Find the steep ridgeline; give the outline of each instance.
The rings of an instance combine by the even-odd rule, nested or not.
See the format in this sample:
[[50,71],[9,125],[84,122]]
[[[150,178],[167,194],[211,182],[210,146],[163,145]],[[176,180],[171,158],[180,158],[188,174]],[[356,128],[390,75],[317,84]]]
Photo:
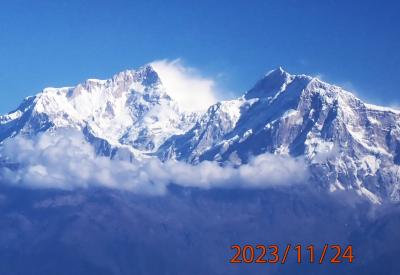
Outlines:
[[114,157],[117,152],[127,152],[129,156],[139,159],[156,155],[162,160],[174,159],[196,164],[204,160],[213,160],[225,164],[239,165],[248,162],[250,158],[266,152],[304,158],[309,164],[312,176],[309,182],[319,188],[332,191],[352,189],[374,202],[400,201],[400,111],[366,104],[349,92],[306,75],[291,75],[280,68],[269,73],[243,96],[235,100],[218,102],[202,114],[184,112],[168,94],[155,70],[149,65],[139,69],[122,72],[107,80],[89,80],[75,87],[61,88],[47,88],[35,96],[27,98],[15,111],[0,117],[0,142],[18,135],[33,136],[41,132],[64,128],[79,129],[94,146],[98,154]]
[[399,174],[400,154],[400,111],[366,104],[352,94],[336,86],[325,83],[315,78],[303,75],[291,75],[280,68],[269,73],[241,98],[234,100],[221,102],[211,106],[205,114],[201,116],[193,128],[184,134],[171,137],[160,147],[158,154],[162,160],[171,158],[196,163],[206,160],[211,160],[239,165],[248,161],[250,157],[267,152],[305,158],[311,167],[312,181],[325,189],[334,190],[354,189],[360,194],[375,202],[388,198],[393,201],[400,201],[400,178]]
[[98,154],[112,156],[119,149],[124,148],[135,157],[140,158],[146,153],[150,153],[156,150],[166,139],[175,134],[180,134],[192,127],[197,117],[197,113],[188,113],[181,110],[174,100],[170,98],[153,68],[149,65],[136,70],[128,70],[115,75],[112,79],[104,80],[90,79],[85,82],[74,87],[60,88],[47,88],[35,96],[26,98],[24,102],[14,111],[0,118],[0,142],[7,138],[21,134],[27,136],[31,136],[44,131],[51,131],[62,128],[74,128],[82,131],[86,137],[96,148]]

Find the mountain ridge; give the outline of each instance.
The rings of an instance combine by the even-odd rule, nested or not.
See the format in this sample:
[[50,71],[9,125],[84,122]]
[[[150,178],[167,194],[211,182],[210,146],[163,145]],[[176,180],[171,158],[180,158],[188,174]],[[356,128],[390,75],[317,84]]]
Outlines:
[[248,162],[251,157],[264,153],[302,157],[308,162],[313,175],[312,182],[318,187],[332,192],[336,190],[353,190],[375,203],[400,200],[400,124],[400,111],[365,103],[346,90],[306,75],[291,75],[280,67],[268,73],[241,97],[216,103],[203,112],[184,112],[169,95],[157,73],[150,64],[135,70],[126,70],[107,80],[90,79],[74,87],[47,88],[35,96],[27,98],[15,111],[0,117],[0,142],[18,135],[30,136],[60,128],[74,128],[80,130],[95,148],[98,154],[113,157],[122,148],[138,159],[156,156],[164,161],[172,159],[197,164],[205,160],[218,162],[222,165],[240,165]]

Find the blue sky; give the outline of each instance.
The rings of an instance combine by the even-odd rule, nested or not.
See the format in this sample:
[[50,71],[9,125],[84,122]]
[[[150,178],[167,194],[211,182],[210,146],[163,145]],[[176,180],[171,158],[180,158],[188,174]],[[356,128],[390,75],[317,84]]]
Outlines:
[[16,107],[23,97],[34,94],[47,86],[70,86],[89,78],[106,78],[121,70],[136,67],[155,60],[181,58],[185,64],[196,68],[206,77],[214,78],[222,90],[233,91],[238,94],[249,88],[267,71],[280,65],[290,72],[321,75],[324,80],[347,87],[362,98],[374,103],[390,105],[400,105],[400,89],[397,84],[400,71],[400,5],[398,1],[286,0],[218,1],[214,0],[192,1],[164,1],[148,0],[144,1],[60,0],[22,1],[3,1],[0,5],[0,113],[4,113]]

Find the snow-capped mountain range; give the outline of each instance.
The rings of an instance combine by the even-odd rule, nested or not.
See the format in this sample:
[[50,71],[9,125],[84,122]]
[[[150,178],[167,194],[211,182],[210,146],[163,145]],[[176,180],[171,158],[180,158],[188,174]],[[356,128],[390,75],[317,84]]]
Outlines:
[[26,98],[22,104],[14,111],[0,118],[0,141],[18,135],[32,136],[40,132],[69,127],[81,130],[85,135],[97,148],[99,154],[112,156],[114,150],[121,148],[126,148],[136,157],[141,157],[145,153],[154,152],[166,139],[175,134],[183,134],[193,125],[197,118],[198,114],[185,112],[180,109],[178,105],[167,93],[154,69],[149,65],[136,70],[128,70],[115,75],[112,79],[105,80],[89,79],[85,82],[74,87],[54,88],[47,88],[35,96]]
[[240,98],[216,103],[203,112],[186,112],[170,96],[152,65],[147,65],[137,70],[128,70],[120,73],[107,80],[90,79],[74,87],[56,88],[47,88],[35,96],[26,98],[16,110],[0,117],[0,142],[21,135],[30,137],[42,132],[65,128],[78,129],[95,148],[98,154],[113,157],[120,151],[129,152],[130,156],[137,159],[156,157],[162,160],[174,159],[195,164],[205,160],[217,161],[223,165],[231,164],[237,166],[248,162],[250,157],[265,153],[278,154],[304,158],[308,163],[312,176],[311,183],[322,189],[331,191],[352,189],[376,203],[387,201],[400,201],[400,111],[388,108],[367,104],[343,89],[306,75],[292,75],[279,68],[270,72]]

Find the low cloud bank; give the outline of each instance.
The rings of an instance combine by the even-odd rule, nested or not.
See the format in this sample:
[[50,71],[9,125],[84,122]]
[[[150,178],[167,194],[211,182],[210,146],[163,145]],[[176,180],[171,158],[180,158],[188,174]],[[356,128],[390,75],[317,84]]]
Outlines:
[[5,167],[0,168],[0,178],[7,183],[34,188],[52,188],[69,189],[95,187],[117,188],[131,191],[136,193],[157,194],[162,194],[166,192],[168,184],[172,183],[188,187],[211,188],[217,187],[234,188],[264,188],[275,186],[298,184],[306,181],[308,177],[307,165],[303,160],[284,156],[278,156],[270,154],[263,154],[253,158],[249,163],[236,168],[230,166],[222,167],[216,162],[205,161],[197,165],[174,161],[161,162],[160,160],[153,158],[141,160],[127,161],[98,156],[80,133],[73,131],[64,131],[56,133],[44,133],[32,139],[17,137],[4,142],[0,150],[0,157],[8,163],[18,164],[18,169],[12,169]]

